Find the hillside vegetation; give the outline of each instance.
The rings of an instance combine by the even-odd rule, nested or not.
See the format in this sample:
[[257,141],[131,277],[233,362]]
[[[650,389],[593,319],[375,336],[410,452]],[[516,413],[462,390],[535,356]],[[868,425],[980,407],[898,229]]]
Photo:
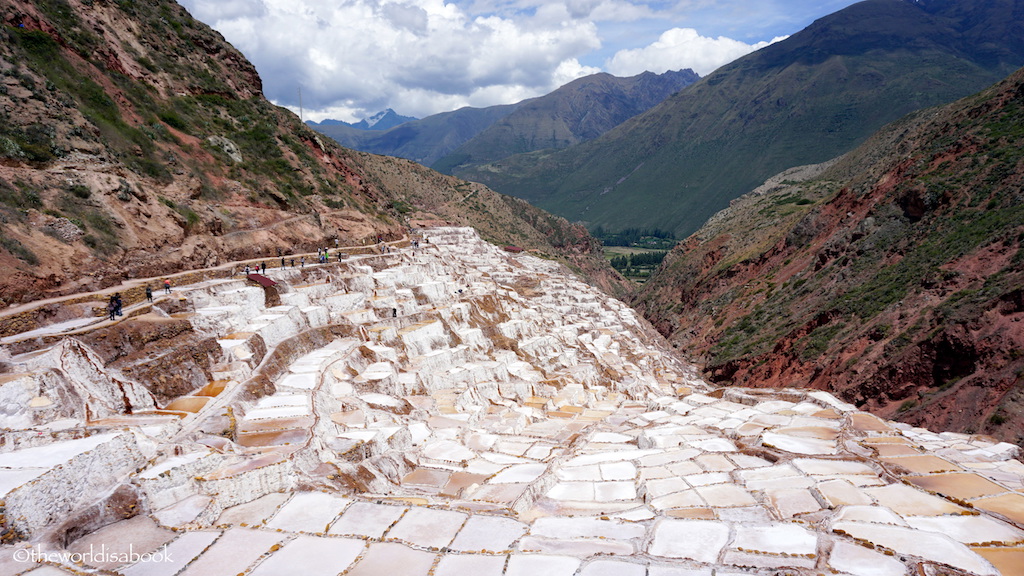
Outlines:
[[[303,125],[293,114],[266,101],[255,68],[219,35],[170,0],[2,0],[0,8],[0,262],[8,271],[0,280],[0,306],[110,285],[128,277],[149,276],[245,258],[336,245],[357,245],[380,236],[398,238],[411,220],[457,220],[468,225],[483,223],[494,229],[490,236],[499,241],[506,237],[556,258],[577,260],[578,269],[591,269],[608,284],[619,282],[584,230],[476,186],[476,198],[487,198],[488,210],[461,201],[467,182],[435,174],[427,176],[409,163],[390,163],[344,149]],[[531,222],[545,222],[543,230],[533,230]],[[547,238],[564,242],[556,248]]]
[[512,155],[543,150],[557,150],[596,138],[630,118],[655,106],[674,93],[698,80],[699,76],[690,69],[656,74],[649,72],[626,78],[616,77],[606,73],[595,74],[578,79],[544,96],[527,100],[518,104],[516,109],[436,162],[432,166],[440,171],[457,175],[474,174],[477,167],[501,160]]
[[712,380],[750,386],[806,386],[831,390],[848,401],[882,415],[945,430],[984,432],[1018,443],[1024,443],[1024,329],[1024,121],[1024,69],[989,90],[946,107],[923,111],[891,125],[834,164],[792,171],[736,201],[668,255],[662,268],[645,285],[635,301],[648,318],[679,346],[705,363],[706,373]]

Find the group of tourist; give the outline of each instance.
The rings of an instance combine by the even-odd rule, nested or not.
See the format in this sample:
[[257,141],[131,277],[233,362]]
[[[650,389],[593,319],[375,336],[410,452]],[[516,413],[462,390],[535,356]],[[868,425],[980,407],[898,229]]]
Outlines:
[[[318,248],[317,257],[317,262],[324,265],[330,261],[330,254],[328,248]],[[246,265],[244,271],[247,276],[251,271],[266,274],[266,261],[252,266]],[[280,265],[281,268],[292,267],[296,267],[296,258],[287,259],[281,254],[279,249]],[[304,268],[306,261],[305,255],[299,258],[299,267]],[[339,250],[336,255],[338,263],[342,261],[344,257],[344,253]]]
[[[244,268],[244,273],[247,277],[251,273],[257,273],[266,274],[266,261],[259,263],[254,264],[251,268],[247,263]],[[284,267],[284,260],[282,257],[282,267]]]
[[111,321],[115,320],[115,316],[123,316],[122,306],[123,308],[123,302],[120,293],[116,293],[110,296],[107,307],[108,314]]
[[[318,250],[318,259],[319,263],[324,264],[329,262],[330,256],[328,248],[324,247],[324,248]],[[337,253],[337,256],[339,263],[342,259],[342,252],[339,250]]]
[[[111,322],[117,318],[115,317],[123,316],[123,309],[124,303],[120,291],[110,296],[107,306],[108,317]],[[148,303],[154,303],[154,294],[153,287],[148,284],[145,287],[145,296]],[[166,277],[163,281],[165,294],[170,294],[171,290],[171,280]]]

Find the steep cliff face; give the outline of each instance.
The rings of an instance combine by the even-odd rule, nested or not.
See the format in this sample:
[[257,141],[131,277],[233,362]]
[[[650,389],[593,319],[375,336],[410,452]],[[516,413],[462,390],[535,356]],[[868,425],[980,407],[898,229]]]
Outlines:
[[[407,164],[393,165],[349,151],[318,135],[288,111],[271,105],[262,95],[260,78],[251,64],[223,38],[172,1],[96,0],[0,0],[0,264],[8,271],[0,279],[0,306],[111,285],[127,277],[148,276],[240,259],[326,246],[359,244],[381,236],[394,239],[419,212],[422,196],[461,198],[461,180],[419,177]],[[468,208],[463,216],[470,226],[489,216]],[[561,255],[537,233],[538,242],[531,247]],[[392,183],[426,181],[427,188]],[[509,216],[516,228],[530,226]],[[485,188],[478,195],[497,197]]]
[[1024,75],[1020,71],[994,88],[945,108],[925,111],[889,126],[863,146],[833,164],[787,172],[734,203],[676,249],[635,301],[660,331],[705,364],[707,375],[717,381],[753,386],[806,386],[834,391],[847,400],[885,416],[936,429],[986,432],[1021,444],[1024,419],[1024,249],[1024,197],[1021,186],[1024,175]]

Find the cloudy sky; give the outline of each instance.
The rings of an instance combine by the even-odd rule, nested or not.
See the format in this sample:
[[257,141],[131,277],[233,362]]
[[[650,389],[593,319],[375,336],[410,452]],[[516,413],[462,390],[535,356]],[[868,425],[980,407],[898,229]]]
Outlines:
[[474,0],[286,0],[178,0],[198,19],[218,30],[254,63],[261,75],[267,97],[298,112],[300,89],[305,120],[333,118],[353,122],[389,107],[404,115],[422,117],[467,106],[480,107],[510,103],[547,93],[578,77],[604,71],[618,76],[690,68],[702,76],[740,56],[796,32],[818,18],[852,4],[853,0]]

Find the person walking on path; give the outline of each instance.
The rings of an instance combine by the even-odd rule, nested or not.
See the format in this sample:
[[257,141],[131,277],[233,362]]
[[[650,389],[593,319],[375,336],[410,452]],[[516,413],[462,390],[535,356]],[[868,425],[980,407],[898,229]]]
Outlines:
[[164,279],[164,284],[165,294],[170,294],[171,292],[171,283],[169,279]]
[[264,261],[262,262],[261,263],[261,273],[265,275],[266,273],[266,262]]
[[122,299],[120,293],[114,293],[113,299],[115,306],[115,314],[118,316],[123,316],[123,310],[122,312],[123,304]]
[[146,285],[145,290],[145,294],[148,301],[148,302],[153,303],[154,300],[152,287],[150,285]]
[[113,296],[111,296],[108,302],[107,308],[109,320],[114,322],[116,314],[116,304]]

